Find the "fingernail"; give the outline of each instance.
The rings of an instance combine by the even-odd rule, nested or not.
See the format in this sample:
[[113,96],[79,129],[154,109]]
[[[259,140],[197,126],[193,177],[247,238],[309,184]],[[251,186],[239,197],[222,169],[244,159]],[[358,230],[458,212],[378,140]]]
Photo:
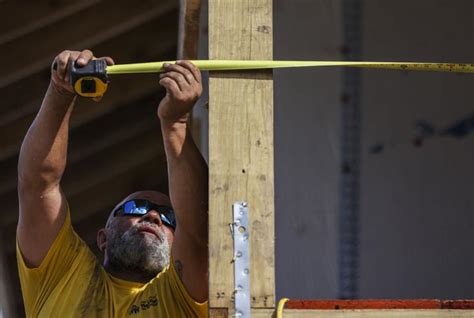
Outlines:
[[80,64],[85,64],[86,62],[84,58],[80,58],[76,61]]

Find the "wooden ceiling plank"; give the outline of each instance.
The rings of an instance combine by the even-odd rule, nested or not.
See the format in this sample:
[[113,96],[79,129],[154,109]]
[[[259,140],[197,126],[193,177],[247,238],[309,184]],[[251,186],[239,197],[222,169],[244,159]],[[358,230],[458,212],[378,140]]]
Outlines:
[[35,31],[48,25],[56,22],[69,16],[86,9],[96,4],[102,0],[83,0],[81,1],[74,1],[63,3],[59,3],[59,5],[51,5],[52,1],[10,1],[0,5],[0,35],[0,45],[4,44]]

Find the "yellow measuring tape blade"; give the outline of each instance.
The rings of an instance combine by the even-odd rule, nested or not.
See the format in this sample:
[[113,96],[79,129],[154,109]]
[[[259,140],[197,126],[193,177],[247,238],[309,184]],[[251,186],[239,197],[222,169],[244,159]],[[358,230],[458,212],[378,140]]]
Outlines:
[[[360,62],[338,61],[284,61],[252,60],[195,60],[190,61],[197,66],[201,71],[215,71],[238,70],[266,69],[279,68],[312,67],[349,67],[399,70],[422,71],[449,72],[458,73],[474,73],[474,64],[448,63],[430,63],[408,62]],[[107,66],[107,74],[155,73],[164,72],[163,64],[168,63],[172,64],[177,61],[163,61],[157,62],[126,64]]]

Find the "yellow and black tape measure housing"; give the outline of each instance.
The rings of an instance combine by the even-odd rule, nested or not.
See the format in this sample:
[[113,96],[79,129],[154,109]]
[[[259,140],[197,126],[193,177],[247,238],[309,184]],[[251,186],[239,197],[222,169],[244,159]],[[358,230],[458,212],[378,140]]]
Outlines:
[[105,60],[97,59],[93,60],[83,67],[78,67],[75,62],[72,61],[70,71],[71,81],[74,91],[79,95],[86,97],[96,97],[104,95],[108,85],[108,79],[106,69],[107,65]]

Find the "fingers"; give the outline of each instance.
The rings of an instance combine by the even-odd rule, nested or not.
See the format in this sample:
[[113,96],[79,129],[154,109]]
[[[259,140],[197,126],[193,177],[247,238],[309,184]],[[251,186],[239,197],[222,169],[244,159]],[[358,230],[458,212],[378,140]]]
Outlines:
[[200,72],[195,65],[188,61],[177,61],[176,64],[167,64],[165,68],[166,71],[174,71],[180,73],[186,80],[190,85],[200,84],[201,80],[201,76]]
[[56,76],[60,81],[69,83],[69,69],[71,62],[75,62],[81,67],[85,65],[93,58],[93,53],[89,50],[84,50],[80,52],[78,51],[73,51],[65,50],[58,55],[55,59],[52,67],[53,77]]
[[178,90],[178,92],[183,93],[185,93],[191,90],[192,88],[183,76],[175,72],[171,73],[168,73],[159,75],[161,80],[162,80],[167,78],[173,82],[173,86],[177,86]]
[[93,53],[89,50],[83,50],[83,51],[79,53],[80,54],[76,57],[75,61],[79,67],[82,67],[86,65],[89,61],[93,59]]
[[101,59],[105,59],[107,64],[108,65],[110,66],[115,64],[114,60],[110,57],[108,56],[104,57]]
[[163,86],[166,90],[169,95],[177,96],[179,95],[181,91],[180,88],[176,82],[176,81],[169,77],[164,77],[160,79],[159,84]]
[[[177,89],[177,93],[188,95],[196,95],[192,97],[198,97],[202,93],[201,76],[200,71],[191,62],[187,61],[179,61],[175,64],[164,64],[165,73],[160,74],[160,83],[167,88],[169,85],[173,85],[168,88],[173,88],[172,92]],[[169,80],[162,81],[167,78]]]
[[180,60],[182,61],[177,61],[177,64],[188,70],[193,76],[195,80],[199,83],[201,83],[202,78],[201,77],[201,73],[197,67],[189,61],[185,60]]
[[163,69],[167,72],[160,74],[160,78],[168,77],[175,81],[181,90],[184,91],[189,90],[189,86],[192,86],[195,81],[194,77],[189,71],[182,67],[176,64],[165,64]]
[[52,69],[53,73],[54,76],[54,74],[62,81],[63,81],[67,70],[69,57],[71,53],[71,51],[63,51],[56,57],[53,63]]
[[[88,63],[94,58],[93,52],[87,49],[82,51],[72,51],[66,50],[60,53],[55,59],[52,66],[52,71],[55,71],[58,77],[65,80],[65,75],[67,75],[68,68],[70,63],[74,61],[79,67],[83,67]],[[100,58],[105,60],[108,65],[113,65],[115,64],[114,60],[110,57],[107,56]]]

